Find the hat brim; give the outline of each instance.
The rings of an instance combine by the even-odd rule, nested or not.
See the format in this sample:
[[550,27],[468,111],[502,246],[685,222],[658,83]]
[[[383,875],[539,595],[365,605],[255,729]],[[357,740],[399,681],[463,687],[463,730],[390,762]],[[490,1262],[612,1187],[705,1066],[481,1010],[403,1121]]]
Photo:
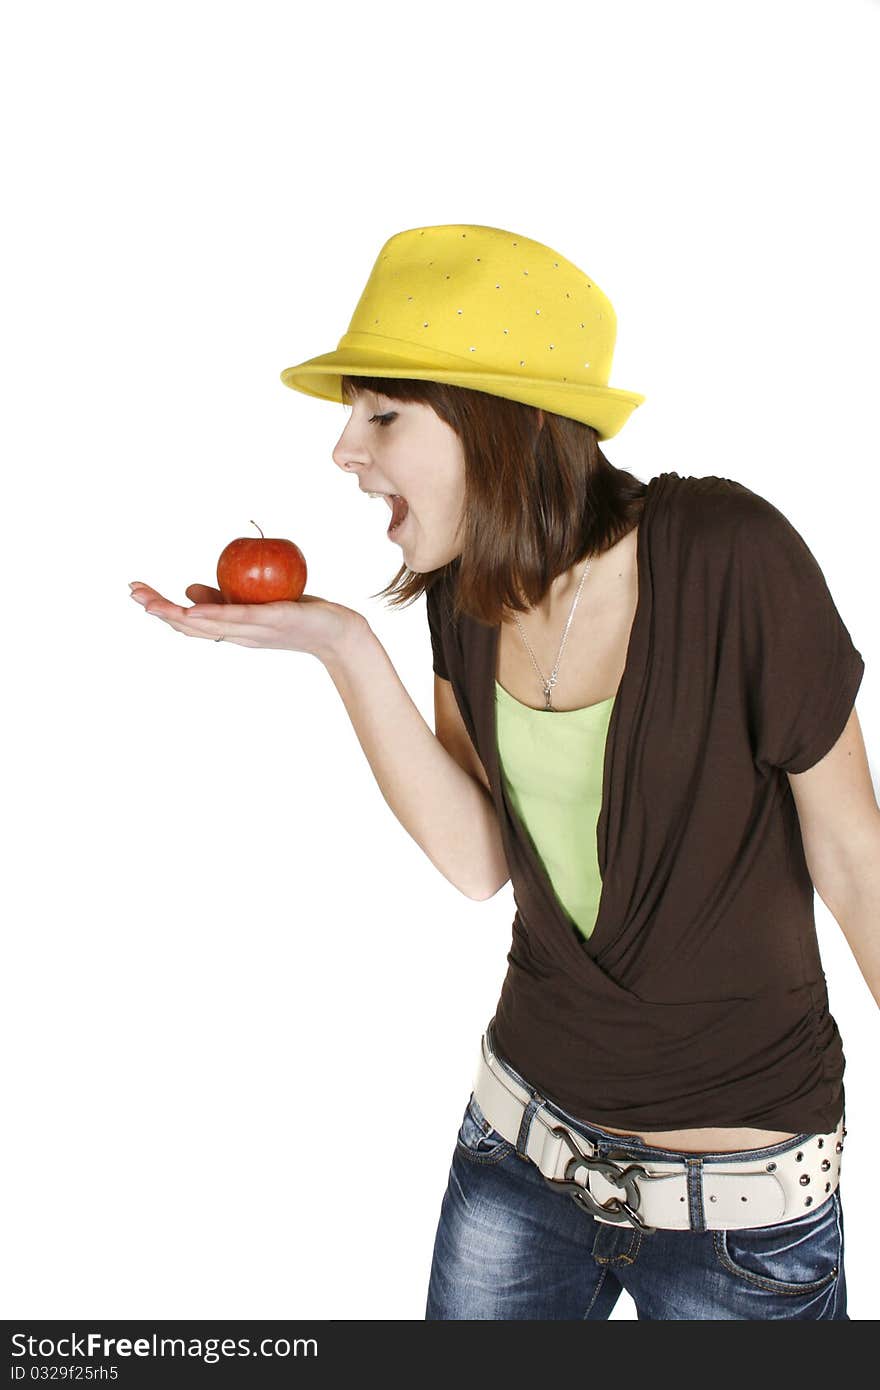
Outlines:
[[505,374],[441,368],[437,366],[413,366],[411,358],[350,347],[343,351],[336,350],[284,369],[279,376],[285,385],[309,396],[342,404],[341,376],[369,376],[437,381],[510,399],[580,421],[596,429],[600,440],[611,438],[620,430],[635,408],[646,399],[644,395],[616,388]]

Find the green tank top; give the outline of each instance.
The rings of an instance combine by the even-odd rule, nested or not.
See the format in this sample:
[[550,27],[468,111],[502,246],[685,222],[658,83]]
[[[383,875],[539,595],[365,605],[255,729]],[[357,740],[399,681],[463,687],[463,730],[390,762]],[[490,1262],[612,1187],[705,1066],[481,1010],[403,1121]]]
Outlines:
[[511,803],[531,838],[560,903],[585,938],[589,938],[595,926],[602,886],[596,847],[596,825],[601,807],[605,744],[615,697],[572,711],[535,710],[516,699],[495,680],[495,695],[500,769]]

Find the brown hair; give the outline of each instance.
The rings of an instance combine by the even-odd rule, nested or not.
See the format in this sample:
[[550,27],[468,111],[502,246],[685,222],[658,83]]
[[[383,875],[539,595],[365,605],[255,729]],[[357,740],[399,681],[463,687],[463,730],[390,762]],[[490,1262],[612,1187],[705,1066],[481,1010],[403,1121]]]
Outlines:
[[615,544],[637,524],[647,484],[613,465],[603,456],[594,427],[545,411],[543,429],[535,407],[483,392],[426,380],[342,376],[342,396],[348,404],[361,389],[375,391],[396,400],[425,402],[459,435],[466,465],[462,553],[446,566],[427,573],[412,572],[405,563],[386,587],[370,597],[389,598],[389,607],[403,607],[454,571],[452,591],[455,617],[462,613],[495,627],[506,613],[527,611],[545,597],[553,580],[589,554],[598,555]]

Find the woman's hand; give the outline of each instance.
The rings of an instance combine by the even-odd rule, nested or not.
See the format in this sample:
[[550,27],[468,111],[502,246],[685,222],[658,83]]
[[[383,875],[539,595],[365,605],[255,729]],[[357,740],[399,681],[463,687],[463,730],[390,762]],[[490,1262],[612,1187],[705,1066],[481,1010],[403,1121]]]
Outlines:
[[221,636],[228,642],[249,647],[261,647],[310,653],[321,660],[334,655],[345,639],[366,622],[363,614],[304,592],[298,601],[283,601],[258,604],[227,604],[219,590],[202,584],[192,584],[184,591],[194,604],[190,607],[181,607],[172,603],[146,584],[136,582],[131,585],[131,595],[149,613],[162,619],[177,631],[189,636],[217,641]]

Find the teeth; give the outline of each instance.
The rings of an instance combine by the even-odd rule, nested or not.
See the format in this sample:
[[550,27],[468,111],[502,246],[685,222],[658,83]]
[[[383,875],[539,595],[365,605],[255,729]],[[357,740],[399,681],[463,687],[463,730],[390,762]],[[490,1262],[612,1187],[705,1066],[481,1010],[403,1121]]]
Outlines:
[[399,495],[391,493],[376,492],[367,490],[367,495],[372,499],[381,498],[385,499],[391,511],[393,512],[393,508],[394,498]]

